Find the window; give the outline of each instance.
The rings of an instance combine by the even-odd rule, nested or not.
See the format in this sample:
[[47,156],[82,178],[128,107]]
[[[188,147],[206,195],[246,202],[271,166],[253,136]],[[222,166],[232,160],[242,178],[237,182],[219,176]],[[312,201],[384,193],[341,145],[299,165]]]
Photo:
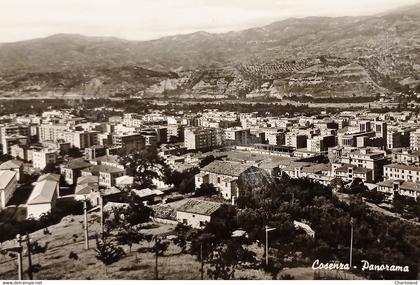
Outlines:
[[184,225],[187,225],[188,223],[187,219],[183,219],[182,222]]
[[217,183],[220,183],[221,181],[220,177],[217,178]]

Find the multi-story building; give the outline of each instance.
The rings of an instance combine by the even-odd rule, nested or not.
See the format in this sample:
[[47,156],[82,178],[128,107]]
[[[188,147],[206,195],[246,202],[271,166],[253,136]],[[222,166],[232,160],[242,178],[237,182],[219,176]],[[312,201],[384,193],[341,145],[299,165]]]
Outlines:
[[11,154],[11,147],[14,145],[19,145],[23,146],[28,145],[29,141],[28,137],[15,134],[16,135],[2,136],[1,141],[3,154]]
[[250,131],[249,129],[244,129],[240,127],[234,127],[230,128],[225,129],[225,143],[228,145],[238,145],[243,146],[241,145],[246,145],[249,143]]
[[99,177],[99,185],[101,186],[110,187],[114,186],[116,182],[116,178],[120,177],[124,175],[125,175],[125,169],[123,168],[113,166],[104,164],[100,164],[98,165],[94,165],[90,167],[81,170],[81,175],[84,176],[95,176]]
[[411,165],[397,164],[393,163],[394,164],[389,164],[384,166],[384,178],[387,179],[397,180],[410,181],[418,183],[420,183],[420,168],[419,166]]
[[251,175],[252,174],[256,176],[263,171],[258,168],[248,164],[246,164],[228,161],[213,161],[213,162],[201,169],[200,173],[195,176],[195,187],[198,188],[203,184],[213,184],[221,193],[223,197],[228,200],[234,199],[240,196],[240,192],[237,183],[238,178],[244,173]]
[[415,150],[420,150],[420,129],[416,129],[416,130],[410,133],[410,149]]
[[396,150],[392,150],[391,156],[392,162],[393,163],[410,165],[415,164],[420,164],[420,151],[418,150],[404,149],[394,149]]
[[334,136],[316,136],[310,139],[307,139],[307,150],[311,152],[318,153],[323,153],[328,151],[328,148],[335,147],[336,145],[336,137]]
[[364,149],[359,149],[349,153],[341,157],[341,163],[349,164],[368,169],[372,170],[373,174],[372,179],[374,181],[379,181],[382,177],[383,171],[383,167],[386,163],[386,151],[377,150],[369,148],[362,148]]
[[374,131],[366,131],[362,132],[356,132],[340,134],[338,136],[338,144],[339,146],[348,147],[364,147],[365,141],[365,139],[372,138],[376,136],[376,132]]
[[387,180],[377,183],[378,189],[378,191],[384,193],[390,201],[394,198],[395,193],[398,193],[399,195],[415,199],[416,201],[420,196],[420,184],[412,181],[397,180],[389,179],[391,180]]
[[74,159],[65,163],[60,166],[60,172],[63,176],[63,177],[67,184],[72,185],[76,183],[77,179],[77,178],[81,176],[81,170],[89,167],[93,165],[87,162],[82,159]]
[[17,135],[20,136],[24,136],[29,138],[31,134],[31,130],[30,125],[24,124],[8,124],[0,126],[0,138]]
[[68,125],[62,124],[54,124],[50,123],[52,124],[43,124],[39,126],[39,141],[41,142],[48,141],[57,142],[61,133],[69,129]]
[[286,139],[286,135],[285,133],[280,131],[281,132],[271,133],[265,134],[265,138],[268,144],[273,145],[285,145]]
[[91,146],[99,144],[98,143],[98,132],[96,131],[73,131],[69,130],[71,131],[65,131],[58,135],[62,139],[66,142],[70,143],[71,146],[74,147],[81,149],[84,149]]
[[43,169],[48,165],[51,164],[55,164],[57,160],[57,154],[55,150],[43,149],[41,150],[32,152],[32,158],[33,166],[34,168]]
[[396,127],[392,127],[388,128],[387,135],[387,149],[399,148],[410,147],[410,135],[414,130],[415,129],[411,128]]
[[113,144],[114,145],[118,146],[128,151],[135,151],[144,150],[145,148],[145,138],[141,134],[135,133],[133,134],[116,134],[112,136],[112,140]]
[[195,150],[215,147],[220,146],[220,142],[218,139],[218,133],[217,129],[213,128],[186,128],[184,132],[184,143],[186,148],[190,150]]
[[301,148],[305,148],[307,143],[307,137],[306,135],[298,134],[291,132],[285,134],[285,145],[288,146],[293,147],[297,149]]

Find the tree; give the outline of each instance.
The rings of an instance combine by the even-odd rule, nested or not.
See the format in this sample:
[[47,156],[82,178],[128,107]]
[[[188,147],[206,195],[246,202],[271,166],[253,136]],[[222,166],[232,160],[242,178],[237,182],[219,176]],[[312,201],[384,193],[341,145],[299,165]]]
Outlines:
[[95,257],[102,262],[106,266],[114,263],[118,261],[123,257],[125,256],[124,250],[120,247],[114,244],[112,241],[100,239],[96,236],[96,250],[95,248],[96,253]]
[[151,249],[155,254],[155,279],[157,280],[159,279],[158,268],[158,256],[163,256],[164,252],[168,249],[169,245],[169,242],[167,241],[162,240],[160,237],[156,236],[155,239],[155,243],[153,247]]
[[212,184],[202,183],[199,188],[195,190],[195,196],[205,196],[210,197],[214,195],[218,194],[218,192],[215,186]]
[[380,192],[375,189],[374,190],[365,192],[363,195],[367,200],[373,203],[378,205],[379,204],[383,202],[385,198],[385,196],[384,194]]
[[162,158],[159,157],[156,151],[149,151],[143,150],[145,151],[124,152],[119,162],[125,167],[127,174],[134,177],[134,181],[133,186],[140,189],[153,187],[153,179],[164,179],[165,175],[164,174],[168,171],[167,167]]
[[125,228],[121,230],[117,233],[116,240],[119,244],[125,244],[129,246],[129,251],[131,254],[133,244],[139,244],[141,241],[146,239],[146,238],[144,234],[140,233],[137,227],[125,227]]
[[349,187],[345,188],[343,192],[349,194],[362,194],[368,191],[368,189],[364,184],[361,178],[355,178],[352,182]]
[[210,156],[207,156],[203,159],[200,161],[199,166],[201,168],[205,167],[206,166],[212,162],[216,160],[221,160],[216,158],[212,155],[208,155]]
[[182,172],[174,171],[167,173],[166,180],[165,178],[165,183],[174,185],[174,191],[181,193],[181,194],[190,193],[194,192],[195,188],[195,175],[199,173],[199,168],[194,167],[196,168],[187,169]]
[[112,230],[118,231],[114,240],[120,244],[128,245],[130,253],[132,249],[133,244],[139,244],[143,240],[147,240],[150,238],[148,236],[143,234],[140,232],[144,223],[149,222],[153,213],[152,209],[141,204],[136,204],[132,201],[127,208],[116,208],[112,209],[112,213],[113,219],[106,219],[106,231],[109,235]]
[[234,241],[229,240],[222,242],[218,243],[209,253],[206,258],[206,263],[208,264],[208,268],[207,273],[210,278],[215,280],[220,279],[226,280],[230,279],[234,279],[235,270],[239,265],[244,264],[251,264],[256,262],[255,253],[252,252],[243,247],[243,245]]

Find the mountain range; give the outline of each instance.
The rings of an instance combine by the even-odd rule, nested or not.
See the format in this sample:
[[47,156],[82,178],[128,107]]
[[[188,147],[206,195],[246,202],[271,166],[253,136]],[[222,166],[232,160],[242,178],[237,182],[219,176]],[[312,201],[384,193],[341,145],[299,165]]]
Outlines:
[[376,15],[359,17],[318,17],[292,18],[261,27],[232,32],[215,34],[204,32],[166,37],[149,41],[131,41],[115,38],[89,37],[71,34],[58,34],[46,38],[0,44],[0,96],[19,96],[39,94],[53,94],[63,96],[67,94],[79,94],[87,96],[128,96],[174,98],[241,98],[299,96],[304,95],[318,97],[374,96],[380,93],[389,93],[400,87],[419,88],[420,81],[420,4]]

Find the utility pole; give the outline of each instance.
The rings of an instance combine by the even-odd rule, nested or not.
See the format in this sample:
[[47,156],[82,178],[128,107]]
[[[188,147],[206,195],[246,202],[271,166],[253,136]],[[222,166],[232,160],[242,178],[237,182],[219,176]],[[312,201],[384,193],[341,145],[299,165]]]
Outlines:
[[101,237],[104,238],[104,211],[103,213],[104,205],[104,200],[102,194],[100,194],[100,227]]
[[18,246],[3,248],[6,252],[13,252],[17,253],[18,257],[17,256],[18,268],[18,280],[22,280],[23,273],[22,254],[23,250],[22,245],[22,240],[20,235],[18,234],[16,237],[16,241],[18,242]]
[[351,229],[351,233],[350,248],[350,261],[349,263],[351,269],[352,267],[352,257],[353,241],[353,219],[352,217],[350,221]]
[[158,239],[156,236],[155,241],[155,279],[158,280]]
[[266,262],[266,266],[268,266],[269,262],[269,253],[268,255],[269,249],[269,245],[268,232],[275,230],[277,228],[268,228],[270,227],[266,225],[265,228],[266,237],[265,248],[265,254]]
[[204,280],[204,267],[203,252],[203,245],[201,242],[200,247],[200,255],[201,267],[200,271],[201,275],[201,280]]
[[17,259],[18,257],[18,280],[22,280],[23,274],[23,268],[22,251],[22,239],[20,234],[19,233],[16,237],[17,242],[18,244],[18,248],[17,252],[18,256]]
[[27,231],[26,236],[27,249],[28,259],[28,272],[29,280],[33,280],[32,264],[31,249],[31,243],[29,234]]
[[84,227],[85,245],[85,249],[88,250],[89,250],[89,242],[88,227],[88,223],[87,206],[87,201],[88,200],[84,199]]

